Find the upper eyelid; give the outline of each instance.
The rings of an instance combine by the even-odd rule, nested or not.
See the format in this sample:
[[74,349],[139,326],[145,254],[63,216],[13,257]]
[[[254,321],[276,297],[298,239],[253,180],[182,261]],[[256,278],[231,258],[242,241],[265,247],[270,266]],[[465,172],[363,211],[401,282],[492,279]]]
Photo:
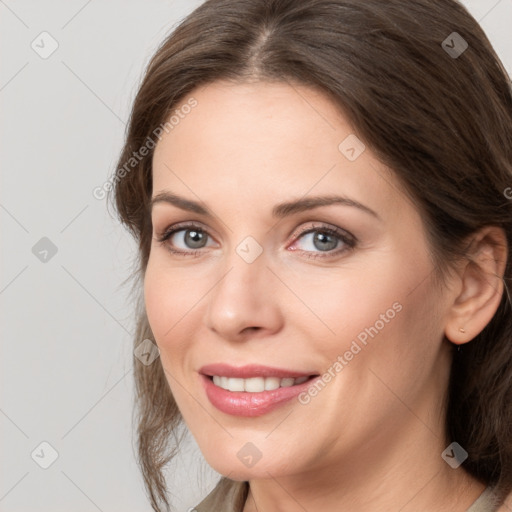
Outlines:
[[345,235],[355,239],[356,237],[349,232],[349,231],[345,229],[326,222],[327,223],[321,223],[317,225],[312,225],[308,227],[302,229],[294,230],[292,234],[300,235],[305,234],[309,232],[320,231],[324,230],[327,231],[331,231],[338,235]]
[[[162,233],[184,230],[191,227],[196,227],[211,235],[211,229],[203,224],[199,221],[183,221],[167,225],[162,231]],[[290,236],[295,233],[298,234],[303,234],[309,231],[322,230],[330,230],[335,232],[340,231],[348,235],[353,236],[345,229],[326,222],[321,222],[317,225],[315,225],[314,220],[312,225],[302,229],[294,228],[288,236]]]
[[192,228],[196,227],[207,234],[208,236],[212,237],[210,228],[205,227],[201,222],[195,221],[184,221],[182,222],[175,223],[167,226],[160,232],[160,236],[164,236],[168,233],[173,233]]

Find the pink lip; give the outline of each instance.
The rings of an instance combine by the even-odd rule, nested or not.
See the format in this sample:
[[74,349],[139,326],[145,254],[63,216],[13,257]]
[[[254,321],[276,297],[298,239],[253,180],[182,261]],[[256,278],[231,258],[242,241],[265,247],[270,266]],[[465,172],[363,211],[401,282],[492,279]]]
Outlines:
[[310,379],[301,384],[272,390],[253,393],[247,392],[231,392],[215,385],[209,374],[214,375],[243,378],[275,376],[280,378],[309,376],[313,373],[296,372],[260,366],[247,366],[236,369],[227,365],[209,365],[202,368],[200,376],[207,396],[211,404],[222,412],[230,415],[246,417],[255,417],[268,413],[285,404],[308,388],[316,378]]
[[305,376],[317,375],[317,372],[313,371],[309,372],[303,372],[252,364],[239,367],[232,366],[222,363],[217,363],[204,366],[198,372],[204,375],[211,376],[215,375],[220,376],[239,378],[264,377],[293,378],[297,378]]

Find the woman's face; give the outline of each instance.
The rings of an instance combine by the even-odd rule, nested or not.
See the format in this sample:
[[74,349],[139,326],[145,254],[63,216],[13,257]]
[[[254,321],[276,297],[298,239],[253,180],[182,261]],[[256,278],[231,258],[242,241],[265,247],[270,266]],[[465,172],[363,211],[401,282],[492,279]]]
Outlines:
[[402,191],[394,175],[355,137],[353,128],[325,96],[304,86],[258,82],[240,85],[218,82],[193,91],[197,106],[183,109],[156,146],[153,162],[153,240],[145,278],[145,299],[148,317],[158,347],[168,383],[186,423],[211,467],[235,481],[311,472],[319,478],[322,469],[346,465],[366,464],[385,453],[398,439],[410,447],[421,438],[410,457],[429,451],[435,438],[442,446],[442,400],[447,384],[450,359],[447,342],[442,342],[446,301],[433,280],[433,269],[421,216]]

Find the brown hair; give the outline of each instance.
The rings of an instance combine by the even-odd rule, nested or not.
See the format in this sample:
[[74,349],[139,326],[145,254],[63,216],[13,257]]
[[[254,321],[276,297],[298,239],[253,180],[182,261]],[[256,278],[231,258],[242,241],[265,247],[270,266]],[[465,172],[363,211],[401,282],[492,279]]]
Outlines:
[[[512,186],[512,96],[509,78],[482,29],[466,9],[454,0],[227,0],[208,0],[180,23],[151,59],[133,106],[124,147],[119,160],[120,169],[195,88],[223,78],[237,82],[255,79],[303,84],[321,90],[345,113],[359,136],[382,162],[392,168],[422,214],[440,277],[457,257],[464,256],[463,243],[467,236],[487,225],[499,226],[505,231],[509,248],[512,244],[512,202],[504,192]],[[447,399],[447,435],[465,448],[469,455],[463,467],[481,481],[494,485],[501,500],[512,489],[512,317],[507,285],[512,277],[512,259],[509,252],[504,278],[505,290],[498,311],[483,331],[454,355]],[[159,360],[147,367],[135,359],[138,453],[141,469],[154,511],[168,506],[163,468],[176,452],[181,418]],[[114,204],[122,221],[139,242],[137,285],[141,284],[149,256],[152,226],[148,205],[152,191],[152,151],[130,171],[115,181]],[[142,301],[139,302],[136,344],[152,336]],[[463,50],[463,39],[469,47],[458,56],[448,49]],[[222,478],[224,491],[231,481]],[[241,483],[231,482],[233,489]]]

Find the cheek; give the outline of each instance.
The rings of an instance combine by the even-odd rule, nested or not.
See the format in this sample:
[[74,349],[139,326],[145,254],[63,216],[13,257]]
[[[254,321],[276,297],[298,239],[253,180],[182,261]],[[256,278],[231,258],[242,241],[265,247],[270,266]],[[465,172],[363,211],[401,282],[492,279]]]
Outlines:
[[201,291],[197,289],[197,282],[192,287],[189,280],[181,278],[178,272],[170,269],[155,258],[150,257],[144,279],[144,297],[147,316],[155,341],[160,351],[160,357],[171,392],[185,419],[191,415],[190,408],[194,405],[185,389],[189,388],[185,384],[187,380],[186,370],[188,366],[187,361],[192,345],[190,323],[195,311],[194,306],[199,300],[198,296]]
[[175,310],[174,305],[173,295],[166,293],[167,288],[165,274],[163,276],[150,257],[144,280],[144,297],[146,312],[150,326],[158,344],[160,344],[163,334],[167,330],[172,327],[172,320],[169,315]]
[[301,299],[331,331],[331,344],[339,340],[349,340],[362,333],[361,338],[364,339],[364,332],[375,327],[380,331],[397,317],[404,304],[404,299],[410,288],[411,279],[403,262],[389,260],[387,264],[371,265],[363,262],[349,269],[343,269],[338,274],[322,275],[311,272],[295,279],[295,283],[300,283]]
[[363,364],[384,366],[387,361],[386,372],[392,377],[393,369],[410,363],[411,369],[425,358],[434,357],[442,332],[438,302],[439,296],[429,276],[433,270],[425,253],[422,258],[386,258],[384,254],[375,265],[363,264],[364,272],[355,269],[345,278],[330,282],[326,280],[320,287],[305,283],[302,289],[310,290],[306,299],[313,310],[319,311],[321,319],[331,329],[331,334],[324,337],[324,347],[329,347],[326,354],[331,362],[348,350],[359,355],[347,354],[348,358],[358,359]]
[[[408,404],[416,404],[421,395],[436,386],[443,384],[444,370],[439,364],[442,338],[442,320],[437,303],[439,295],[431,280],[426,279],[418,285],[418,280],[396,279],[393,293],[384,294],[383,307],[378,311],[379,315],[369,315],[366,326],[351,338],[363,348],[352,370],[360,381],[361,394],[367,396],[368,401],[373,402],[376,408],[383,407],[381,412],[384,418],[386,398],[395,395]],[[359,343],[362,334],[366,344]],[[391,306],[391,310],[384,308]]]
[[196,282],[192,287],[190,280],[180,278],[179,272],[167,268],[159,262],[157,258],[150,257],[144,279],[144,297],[147,316],[157,344],[163,352],[161,356],[170,351],[177,353],[185,348],[186,338],[183,332],[183,327],[194,311],[194,305],[200,300],[201,294]]

